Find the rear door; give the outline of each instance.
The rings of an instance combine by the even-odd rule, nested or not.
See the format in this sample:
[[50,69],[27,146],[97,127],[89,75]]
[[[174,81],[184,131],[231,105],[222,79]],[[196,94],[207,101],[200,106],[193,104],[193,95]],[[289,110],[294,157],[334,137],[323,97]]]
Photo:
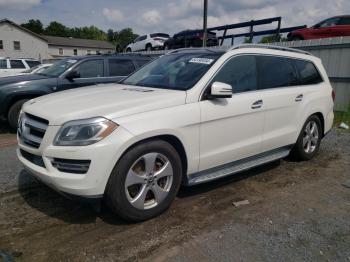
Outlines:
[[200,135],[200,171],[258,154],[261,152],[261,144],[263,132],[264,120],[264,109],[261,103],[262,99],[260,92],[257,89],[257,77],[256,60],[253,55],[242,55],[230,58],[218,72],[211,82],[221,82],[229,84],[233,87],[233,94],[232,98],[227,98],[211,100],[205,98],[200,103],[201,114]]
[[265,115],[264,134],[262,144],[262,151],[267,151],[295,143],[295,136],[300,132],[297,130],[298,114],[299,110],[304,98],[303,86],[298,86],[298,75],[294,66],[292,59],[286,57],[263,55],[259,55],[257,58],[259,82],[259,89],[263,97],[263,101],[266,114]]
[[80,76],[76,78],[70,80],[63,76],[58,79],[58,91],[74,88],[86,86],[94,85],[107,82],[107,78],[105,78],[106,73],[105,68],[104,59],[100,58],[94,59],[85,60],[80,63],[70,70],[76,70]]

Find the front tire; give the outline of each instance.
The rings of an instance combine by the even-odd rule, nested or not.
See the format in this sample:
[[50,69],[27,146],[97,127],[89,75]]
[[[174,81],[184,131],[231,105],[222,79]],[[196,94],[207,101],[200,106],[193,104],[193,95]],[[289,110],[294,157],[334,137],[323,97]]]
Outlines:
[[18,101],[11,106],[8,113],[8,122],[13,132],[14,131],[16,130],[18,126],[18,122],[19,114],[23,104],[28,101],[28,99],[24,99]]
[[182,178],[182,171],[181,160],[177,152],[173,146],[166,142],[161,140],[155,140],[140,144],[127,151],[117,164],[112,172],[106,188],[106,197],[107,203],[113,212],[126,220],[136,222],[143,221],[159,215],[169,208],[179,189]]
[[147,44],[146,47],[146,51],[152,51],[152,45],[151,44]]
[[297,141],[292,150],[291,155],[294,159],[303,161],[312,159],[317,153],[319,149],[320,144],[323,132],[322,124],[318,116],[312,115],[305,122],[297,140]]

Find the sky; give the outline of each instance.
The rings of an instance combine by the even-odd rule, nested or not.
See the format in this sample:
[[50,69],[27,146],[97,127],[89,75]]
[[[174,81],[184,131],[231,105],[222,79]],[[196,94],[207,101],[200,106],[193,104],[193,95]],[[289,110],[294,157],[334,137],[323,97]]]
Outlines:
[[[39,19],[46,25],[51,21],[55,20],[71,27],[77,27],[94,25],[104,30],[111,28],[116,31],[128,27],[132,28],[137,34],[156,32],[162,32],[172,34],[185,29],[202,28],[203,0],[84,0],[0,0],[0,19],[7,18],[19,23],[32,19]],[[350,0],[208,0],[208,27],[278,16],[282,16],[282,27],[298,26],[306,24],[310,26],[328,17],[345,14],[350,14]],[[263,27],[274,29],[277,25],[271,24]]]

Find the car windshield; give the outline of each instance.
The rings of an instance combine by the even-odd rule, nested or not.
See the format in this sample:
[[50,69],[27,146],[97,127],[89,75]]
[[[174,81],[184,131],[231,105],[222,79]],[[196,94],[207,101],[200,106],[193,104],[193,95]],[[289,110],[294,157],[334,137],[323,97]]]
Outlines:
[[194,53],[180,53],[168,54],[161,57],[143,67],[125,79],[122,83],[130,85],[177,90],[187,90],[193,87],[221,55],[221,53],[215,52],[210,53],[206,52],[207,53],[192,52]]
[[31,73],[35,70],[39,68],[41,65],[36,65],[38,66],[35,66],[24,71],[22,72],[25,73]]
[[55,63],[51,66],[47,68],[46,68],[40,72],[38,74],[51,77],[57,77],[59,76],[76,63],[78,62],[78,60],[72,59],[64,59]]

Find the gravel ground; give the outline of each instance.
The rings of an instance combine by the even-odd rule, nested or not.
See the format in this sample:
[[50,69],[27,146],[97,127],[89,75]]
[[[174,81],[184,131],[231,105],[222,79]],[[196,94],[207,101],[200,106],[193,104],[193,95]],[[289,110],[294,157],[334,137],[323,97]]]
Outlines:
[[[24,261],[219,261],[350,261],[350,188],[346,187],[350,180],[350,133],[334,129],[323,141],[320,152],[313,160],[306,162],[279,161],[229,178],[190,188],[182,188],[171,208],[161,216],[146,222],[135,224],[128,224],[104,210],[97,214],[87,207],[64,198],[45,186],[38,184],[34,188],[29,175],[21,170],[14,158],[14,146],[0,148],[1,193],[0,198],[0,249],[15,260]],[[231,203],[248,199],[249,204],[236,207]]]

